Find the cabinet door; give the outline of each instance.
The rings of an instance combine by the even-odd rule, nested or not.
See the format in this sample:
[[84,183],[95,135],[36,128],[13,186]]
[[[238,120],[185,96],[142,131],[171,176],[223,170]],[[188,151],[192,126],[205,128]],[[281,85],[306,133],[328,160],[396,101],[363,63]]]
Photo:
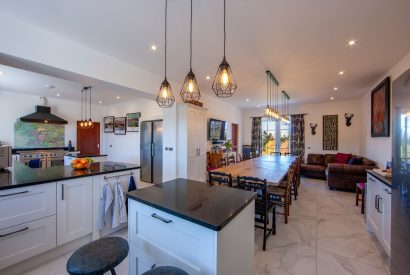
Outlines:
[[385,247],[388,254],[390,257],[391,231],[391,188],[384,186],[383,185],[382,190],[383,188],[382,195],[382,211],[383,223],[382,242]]
[[366,193],[367,191],[367,203],[366,207],[367,217],[367,222],[370,227],[371,230],[378,236],[380,236],[381,230],[381,215],[379,212],[378,208],[380,209],[379,205],[380,203],[381,198],[379,192],[378,182],[374,178],[369,175],[368,177],[367,188]]
[[196,180],[196,170],[197,172],[196,163],[196,157],[192,158],[188,158],[187,165],[187,178],[191,180]]
[[206,182],[206,157],[201,157],[203,156],[196,158],[195,165],[195,180],[203,182]]
[[195,133],[196,133],[195,139],[196,145],[198,149],[198,155],[201,156],[206,156],[207,133],[206,117],[206,113],[204,111],[198,110],[197,113],[196,119],[197,121],[195,125],[196,129]]
[[187,108],[187,132],[188,158],[193,158],[197,156],[198,156],[198,149],[196,141],[197,131],[197,126],[195,125],[199,122],[197,121],[198,115],[197,110],[191,108]]
[[92,232],[92,177],[85,177],[82,178],[57,182],[57,245],[60,245],[86,235]]

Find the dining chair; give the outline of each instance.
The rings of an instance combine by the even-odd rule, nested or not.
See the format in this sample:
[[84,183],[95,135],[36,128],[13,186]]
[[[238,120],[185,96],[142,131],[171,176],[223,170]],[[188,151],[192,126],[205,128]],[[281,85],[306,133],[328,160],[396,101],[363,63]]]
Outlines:
[[227,166],[227,161],[225,157],[221,157],[219,161],[219,167],[222,167]]
[[243,161],[242,156],[241,154],[238,154],[238,161],[236,162],[242,162]]
[[[300,184],[300,177],[301,163],[302,159],[301,156],[298,156],[294,164],[294,168],[295,168],[292,182],[291,189],[291,196],[293,195],[295,200],[297,200],[298,195],[298,191]],[[290,199],[290,203],[291,205],[291,201]]]
[[236,163],[235,156],[233,155],[229,155],[227,159],[227,164],[228,166]]
[[209,184],[212,185],[220,185],[224,186],[233,187],[231,174],[229,174],[221,172],[213,171],[209,171],[208,174]]
[[291,187],[293,183],[294,179],[294,166],[291,166],[286,179],[283,186],[274,186],[272,185],[268,186],[267,190],[269,198],[273,201],[275,205],[285,208],[283,212],[277,212],[277,213],[285,216],[285,224],[289,223],[288,222],[288,218],[290,210],[291,198]]
[[[268,195],[267,188],[267,184],[266,179],[263,180],[258,178],[252,177],[243,177],[237,176],[237,188],[245,190],[252,191],[257,193],[257,197],[255,200],[255,214],[259,218],[255,217],[255,221],[259,223],[263,223],[263,227],[255,223],[255,228],[259,228],[264,230],[263,237],[263,250],[266,250],[266,241],[270,234],[276,234],[276,222],[275,209],[276,207],[274,202],[270,200]],[[271,228],[268,228],[269,218],[269,213],[272,212],[272,223]]]

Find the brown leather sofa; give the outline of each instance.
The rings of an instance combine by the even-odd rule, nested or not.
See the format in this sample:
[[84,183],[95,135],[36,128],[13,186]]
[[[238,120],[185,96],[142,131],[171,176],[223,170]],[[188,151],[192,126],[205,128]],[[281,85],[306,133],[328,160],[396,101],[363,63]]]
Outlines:
[[[301,174],[305,176],[326,179],[329,189],[334,189],[334,188],[346,190],[355,191],[356,183],[362,182],[366,182],[367,175],[366,170],[376,168],[375,162],[364,157],[362,165],[341,164],[333,163],[337,154],[308,154],[307,162],[301,166]],[[359,156],[351,156],[355,158]]]

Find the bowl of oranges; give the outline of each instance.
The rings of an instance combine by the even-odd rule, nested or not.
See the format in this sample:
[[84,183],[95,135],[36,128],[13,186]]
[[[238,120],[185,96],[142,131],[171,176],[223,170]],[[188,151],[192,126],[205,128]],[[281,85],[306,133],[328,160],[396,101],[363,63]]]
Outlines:
[[72,168],[76,170],[78,170],[89,169],[92,162],[93,162],[91,158],[77,158],[79,159],[74,159],[71,163]]

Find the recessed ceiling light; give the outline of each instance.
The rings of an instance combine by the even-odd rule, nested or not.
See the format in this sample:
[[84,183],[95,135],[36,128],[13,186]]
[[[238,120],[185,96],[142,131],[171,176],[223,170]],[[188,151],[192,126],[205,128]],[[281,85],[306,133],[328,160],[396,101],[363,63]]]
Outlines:
[[59,97],[60,95],[60,93],[57,93],[56,96]]
[[119,95],[118,97],[117,95],[116,99],[120,99]]
[[98,103],[101,104],[104,102],[100,100]]
[[207,80],[210,80],[210,76],[208,74],[206,77]]
[[357,41],[352,39],[353,40],[349,40],[348,43],[349,46],[353,46],[357,45]]
[[54,89],[55,87],[55,86],[50,84],[46,84],[45,87],[49,89]]
[[336,91],[338,90],[338,87],[336,87],[332,88]]
[[344,71],[342,70],[343,71],[339,71],[338,74],[340,75],[344,75]]
[[332,100],[334,100],[334,97],[329,98]]
[[151,45],[150,47],[152,51],[156,51],[157,50],[157,46],[155,45]]
[[245,100],[248,102],[251,100],[248,98]]
[[260,105],[257,105],[257,108],[260,108]]
[[3,75],[5,73],[1,71],[0,70],[0,75]]

